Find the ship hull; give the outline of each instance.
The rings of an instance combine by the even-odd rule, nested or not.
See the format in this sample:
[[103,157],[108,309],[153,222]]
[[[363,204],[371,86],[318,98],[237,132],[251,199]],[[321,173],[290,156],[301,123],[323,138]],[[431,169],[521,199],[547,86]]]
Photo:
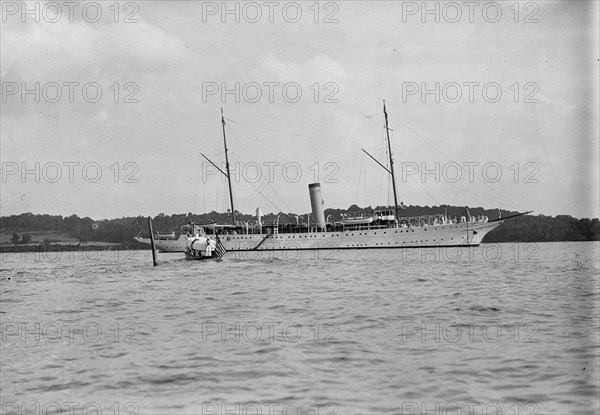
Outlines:
[[421,247],[470,246],[478,246],[486,234],[503,223],[503,221],[496,221],[483,223],[479,222],[429,226],[425,227],[375,229],[332,232],[298,233],[292,234],[284,233],[269,235],[262,234],[236,235],[221,235],[221,241],[228,252],[243,251],[272,251],[295,250],[360,249],[383,249]]
[[[438,225],[403,228],[396,228],[352,230],[329,232],[264,234],[220,234],[221,241],[227,252],[262,251],[313,250],[366,249],[396,249],[416,247],[442,247],[465,246],[478,246],[486,234],[502,224],[501,220],[492,222],[465,222],[446,225]],[[156,249],[162,252],[186,252],[186,236],[173,240],[155,240]],[[143,243],[150,243],[149,238],[134,238]]]

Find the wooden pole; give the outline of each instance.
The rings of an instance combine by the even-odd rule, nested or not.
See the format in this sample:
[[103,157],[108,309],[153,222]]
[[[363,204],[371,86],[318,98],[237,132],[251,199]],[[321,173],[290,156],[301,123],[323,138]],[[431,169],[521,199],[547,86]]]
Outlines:
[[148,217],[148,223],[150,235],[152,253],[153,265],[157,266],[156,252],[155,248],[155,244],[152,226],[152,222],[151,217]]
[[469,242],[469,226],[468,228],[469,222],[469,216],[468,209],[466,209],[466,215],[467,213],[466,220],[467,220],[466,225],[466,237],[467,245]]

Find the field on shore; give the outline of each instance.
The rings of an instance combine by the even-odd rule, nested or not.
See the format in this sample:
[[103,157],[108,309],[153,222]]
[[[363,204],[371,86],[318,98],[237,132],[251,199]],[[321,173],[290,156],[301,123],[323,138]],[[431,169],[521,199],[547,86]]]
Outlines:
[[[53,231],[29,231],[19,232],[13,229],[2,229],[0,232],[0,245],[12,245],[11,240],[13,232],[17,232],[21,236],[25,234],[31,235],[31,241],[28,245],[37,245],[47,239],[51,242],[52,245],[79,245],[80,243],[79,239],[72,237],[65,233],[61,233]],[[120,245],[117,243],[94,241],[88,241],[80,244],[82,245],[105,246],[115,246]]]

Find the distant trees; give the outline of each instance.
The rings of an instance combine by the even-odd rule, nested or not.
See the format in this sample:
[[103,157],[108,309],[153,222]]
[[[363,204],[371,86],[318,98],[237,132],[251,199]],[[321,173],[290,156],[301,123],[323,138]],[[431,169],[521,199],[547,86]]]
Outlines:
[[23,234],[21,237],[17,232],[13,232],[11,236],[11,243],[15,245],[20,244],[24,244],[22,245],[29,244],[31,241],[31,235],[27,234]]
[[[40,231],[65,233],[81,242],[96,241],[136,245],[132,238],[138,234],[138,223],[142,234],[148,234],[146,218],[140,216],[98,221],[94,221],[88,217],[80,218],[76,215],[67,216],[35,215],[26,212],[25,214],[0,217],[0,228],[12,231],[11,244],[27,244],[31,242],[31,236],[23,231]],[[484,242],[533,242],[556,241],[600,241],[600,222],[599,218],[587,219],[577,219],[565,214],[554,217],[540,215],[525,215],[508,221],[485,236]],[[180,226],[190,221],[201,223],[213,221],[219,223],[231,223],[231,215],[225,212],[220,213],[214,211],[207,214],[195,214],[189,213],[169,215],[162,213],[153,218],[153,227],[155,232],[165,233],[179,230]],[[466,215],[465,207],[447,206],[408,206],[400,212],[404,216],[420,216],[446,213],[453,218]],[[273,224],[279,214],[279,224],[284,225],[289,223],[296,224],[297,216],[300,222],[306,222],[306,212],[300,214],[279,212],[262,215],[263,224]],[[472,216],[486,215],[492,220],[498,218],[498,211],[479,207],[468,209]],[[331,216],[332,221],[340,220],[340,215],[348,209],[325,209],[325,217]],[[237,214],[237,221],[253,223],[256,219],[254,215],[246,214]],[[502,211],[502,217],[507,217],[518,212]],[[367,209],[352,205],[349,210],[353,211]],[[47,245],[51,243],[47,238],[42,244]],[[374,209],[391,208],[384,206],[379,206]]]
[[577,219],[567,215],[560,215],[554,218],[542,215],[526,215],[521,217],[516,218],[505,221],[503,225],[489,233],[484,240],[486,242],[540,242],[563,241],[596,241],[600,240],[600,221],[598,218],[590,219]]

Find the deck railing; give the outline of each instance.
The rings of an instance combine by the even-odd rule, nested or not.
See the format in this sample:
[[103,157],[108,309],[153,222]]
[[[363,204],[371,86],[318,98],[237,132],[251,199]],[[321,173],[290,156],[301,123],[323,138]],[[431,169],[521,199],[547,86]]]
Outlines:
[[[327,223],[325,227],[314,225],[309,227],[300,225],[278,225],[274,224],[270,225],[254,226],[250,225],[246,226],[242,226],[236,229],[223,229],[218,232],[223,235],[230,234],[255,235],[257,234],[264,235],[267,233],[276,234],[299,234],[328,232],[359,231],[375,230],[401,228],[401,229],[433,226],[450,225],[462,223],[484,223],[488,222],[488,217],[480,215],[467,217],[463,216],[459,218],[451,218],[442,214],[430,215],[407,217],[402,217],[397,221],[390,221],[387,223],[375,222],[367,224],[339,224]],[[213,232],[210,228],[205,228],[205,231],[210,234]]]

